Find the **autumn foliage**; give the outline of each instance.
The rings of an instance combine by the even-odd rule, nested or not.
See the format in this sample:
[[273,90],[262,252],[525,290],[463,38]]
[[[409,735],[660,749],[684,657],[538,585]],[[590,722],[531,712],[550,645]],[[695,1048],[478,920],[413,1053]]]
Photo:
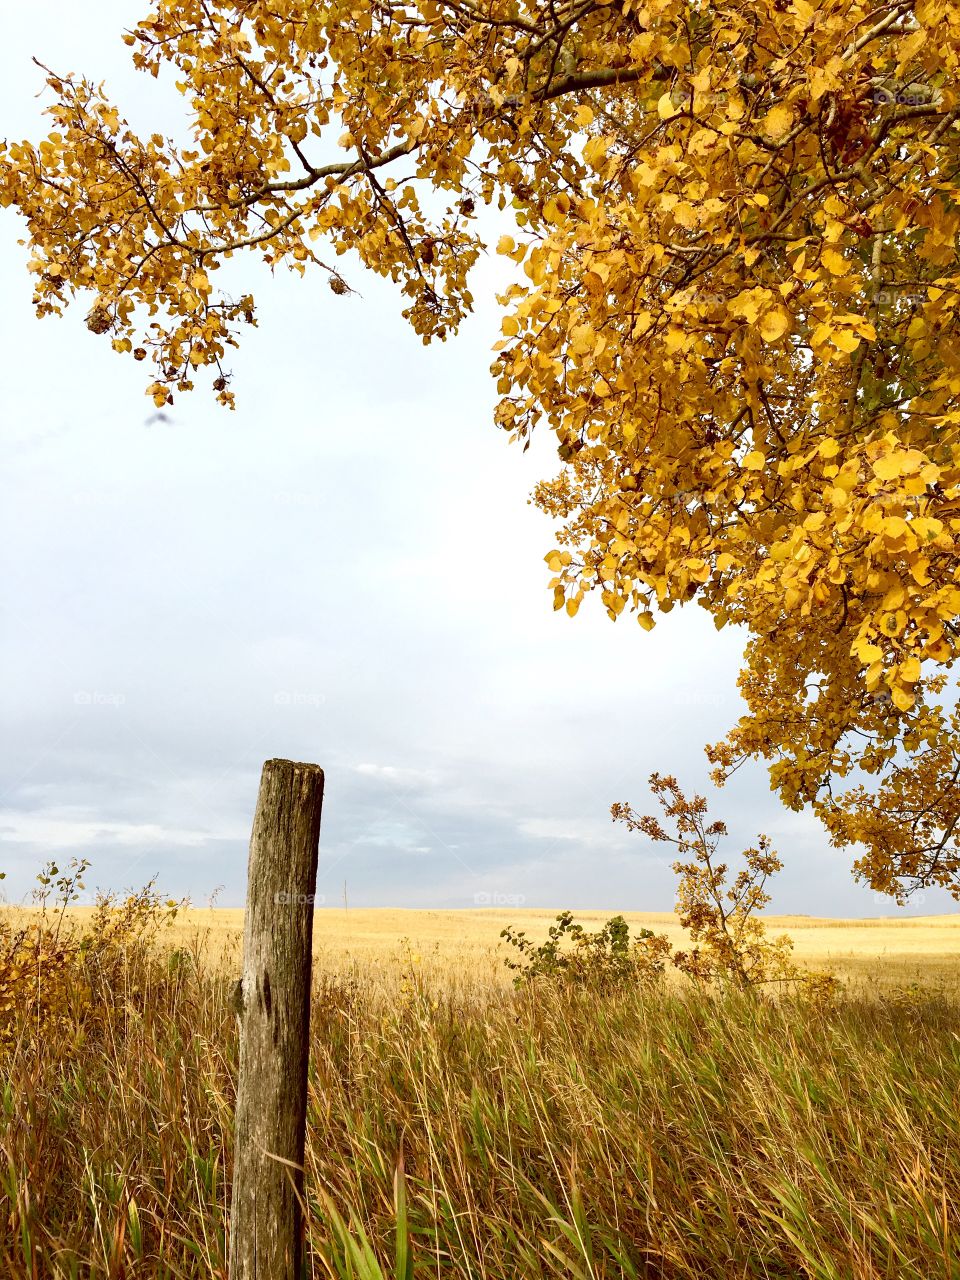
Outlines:
[[768,761],[772,783],[788,806],[812,805],[838,845],[861,844],[860,874],[890,893],[924,882],[958,888],[960,732],[950,671],[959,650],[960,352],[957,341],[960,209],[960,9],[946,0],[702,3],[577,0],[157,0],[125,38],[137,66],[184,96],[184,137],[136,133],[96,84],[50,71],[52,132],[38,144],[8,141],[0,151],[0,200],[25,216],[38,314],[58,313],[79,294],[90,330],[152,365],[148,390],[160,406],[207,368],[221,402],[233,403],[226,353],[256,316],[253,296],[220,288],[218,270],[243,249],[300,272],[319,267],[337,294],[350,289],[346,253],[398,284],[409,320],[425,340],[447,336],[472,306],[468,275],[484,247],[482,206],[503,211],[498,250],[516,264],[495,363],[501,427],[521,441],[540,423],[556,433],[562,469],[535,497],[562,525],[557,548],[547,556],[556,606],[572,612],[594,591],[611,617],[633,612],[647,629],[660,613],[695,598],[720,626],[740,624],[749,636],[741,685],[747,713],[711,754],[720,777],[750,755]]
[[35,1049],[38,1042],[64,1041],[69,1044],[112,1030],[117,994],[127,987],[131,972],[136,972],[138,982],[147,978],[166,978],[171,967],[157,948],[184,903],[163,899],[152,882],[124,896],[99,894],[87,920],[79,922],[72,910],[83,889],[89,862],[73,858],[64,870],[50,861],[38,875],[33,908],[13,919],[0,917],[0,1051]]
[[760,914],[772,899],[765,885],[783,866],[766,835],[759,835],[756,846],[742,851],[742,867],[730,882],[728,864],[718,859],[719,842],[729,833],[723,820],[710,820],[706,800],[700,795],[686,796],[673,776],[654,773],[648,779],[652,795],[660,807],[666,827],[656,815],[638,815],[628,803],[618,802],[611,807],[611,817],[656,842],[672,843],[680,856],[672,865],[678,878],[676,912],[692,943],[690,949],[673,952],[672,962],[680,971],[697,981],[749,991],[771,984],[798,983],[814,994],[831,994],[837,984],[830,974],[803,971],[791,961],[792,941],[786,933],[770,938]]

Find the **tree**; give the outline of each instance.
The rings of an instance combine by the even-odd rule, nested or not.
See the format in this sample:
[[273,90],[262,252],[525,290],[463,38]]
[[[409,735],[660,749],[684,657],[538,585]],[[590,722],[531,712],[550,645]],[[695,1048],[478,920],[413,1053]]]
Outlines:
[[812,804],[837,844],[862,843],[859,871],[877,890],[934,882],[959,890],[960,732],[950,674],[958,646],[960,351],[957,342],[960,10],[946,1],[683,0],[154,0],[150,15],[124,37],[140,69],[173,79],[187,106],[188,139],[136,135],[97,85],[49,72],[54,130],[39,146],[8,142],[0,153],[0,200],[26,217],[39,314],[58,313],[75,293],[93,298],[86,325],[155,367],[148,390],[160,406],[209,366],[220,401],[232,404],[225,353],[255,316],[252,296],[230,297],[217,285],[217,269],[244,248],[301,272],[318,264],[337,293],[350,288],[335,259],[349,251],[401,287],[409,320],[426,341],[451,333],[471,306],[468,276],[483,247],[477,211],[493,202],[516,220],[497,248],[517,264],[495,362],[501,426],[524,443],[539,422],[555,431],[563,470],[535,498],[563,527],[549,557],[555,604],[573,613],[592,590],[612,617],[632,611],[646,629],[677,604],[696,599],[721,626],[741,623],[749,634],[741,686],[747,713],[711,757],[723,777],[748,755],[767,760],[773,785],[790,807]]

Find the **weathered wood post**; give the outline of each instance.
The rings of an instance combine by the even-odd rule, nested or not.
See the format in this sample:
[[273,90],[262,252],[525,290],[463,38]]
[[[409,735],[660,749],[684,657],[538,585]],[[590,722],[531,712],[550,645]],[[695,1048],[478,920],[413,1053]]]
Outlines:
[[302,1253],[302,1209],[313,917],[324,776],[319,766],[276,759],[264,763],[250,845],[242,975],[235,998],[240,1021],[240,1054],[235,1126],[235,1151],[230,1225],[229,1280],[300,1280]]

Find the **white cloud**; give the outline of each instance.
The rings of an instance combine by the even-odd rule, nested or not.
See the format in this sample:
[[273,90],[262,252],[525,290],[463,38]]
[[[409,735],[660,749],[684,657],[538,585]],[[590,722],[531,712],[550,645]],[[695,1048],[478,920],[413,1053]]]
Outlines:
[[434,787],[440,780],[435,770],[422,770],[393,766],[362,763],[355,767],[355,772],[364,777],[375,778],[401,788]]
[[84,819],[19,813],[0,810],[0,830],[6,845],[30,845],[48,849],[51,856],[61,856],[113,846],[139,848],[145,845],[198,848],[207,844],[213,839],[229,839],[244,838],[235,831],[213,833],[208,830],[170,827],[148,822],[114,822],[97,819]]

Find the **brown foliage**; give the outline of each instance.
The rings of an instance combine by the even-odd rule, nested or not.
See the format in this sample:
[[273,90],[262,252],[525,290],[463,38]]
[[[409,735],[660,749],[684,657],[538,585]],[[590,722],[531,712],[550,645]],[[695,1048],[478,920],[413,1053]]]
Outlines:
[[681,856],[672,866],[679,878],[676,907],[682,926],[689,932],[692,949],[674,952],[673,964],[696,981],[730,984],[744,991],[771,983],[800,982],[824,992],[831,986],[827,975],[811,975],[797,968],[790,958],[793,943],[786,933],[770,939],[758,914],[771,900],[765,884],[783,866],[766,835],[759,835],[757,845],[742,852],[743,867],[728,884],[729,865],[716,859],[720,842],[727,834],[726,824],[719,820],[709,821],[706,799],[700,795],[686,796],[673,776],[653,773],[648,782],[668,824],[666,829],[655,815],[637,815],[628,803],[616,803],[610,808],[613,819],[657,842],[673,843]]

